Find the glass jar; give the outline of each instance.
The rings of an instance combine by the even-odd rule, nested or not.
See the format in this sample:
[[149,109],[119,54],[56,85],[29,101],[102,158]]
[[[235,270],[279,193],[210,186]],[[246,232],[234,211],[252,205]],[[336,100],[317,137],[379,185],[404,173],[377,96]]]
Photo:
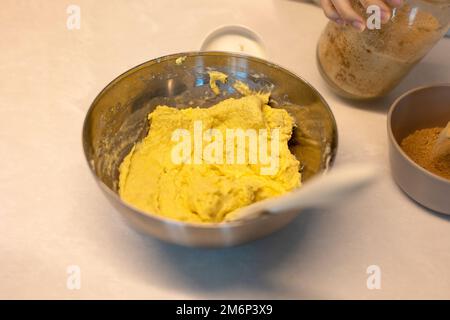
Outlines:
[[[320,72],[327,82],[339,95],[354,99],[369,99],[383,96],[396,86],[401,80],[447,32],[450,18],[450,0],[406,0],[402,7],[393,10],[391,19],[379,29],[370,30],[366,28],[363,32],[359,32],[350,26],[340,25],[330,21],[319,40],[317,51],[317,57]],[[351,0],[354,8],[362,17],[366,16],[365,11],[358,0]]]

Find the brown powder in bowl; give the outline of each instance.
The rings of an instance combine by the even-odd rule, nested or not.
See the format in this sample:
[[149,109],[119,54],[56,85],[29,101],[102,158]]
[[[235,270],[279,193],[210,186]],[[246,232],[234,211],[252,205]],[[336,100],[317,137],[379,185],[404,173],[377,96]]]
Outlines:
[[446,154],[438,157],[434,157],[432,150],[443,128],[435,127],[437,128],[431,128],[418,130],[403,139],[401,146],[405,152],[412,160],[425,169],[437,175],[450,180],[450,154]]

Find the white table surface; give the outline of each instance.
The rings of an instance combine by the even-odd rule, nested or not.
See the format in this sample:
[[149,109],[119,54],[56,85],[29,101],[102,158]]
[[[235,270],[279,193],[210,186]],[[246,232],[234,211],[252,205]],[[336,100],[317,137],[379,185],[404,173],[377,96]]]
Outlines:
[[[386,112],[393,99],[406,90],[420,85],[450,81],[450,39],[443,39],[388,98],[368,104],[346,102],[333,95],[319,75],[315,60],[315,44],[327,21],[319,8],[298,1],[278,0],[178,0],[80,0],[72,1],[28,0],[3,0],[0,12],[0,230],[0,298],[195,298],[308,298],[450,298],[450,218],[428,211],[408,199],[393,182],[388,164],[386,126]],[[341,138],[336,165],[358,161],[369,161],[379,165],[381,177],[376,184],[339,208],[305,213],[285,229],[265,239],[240,247],[221,250],[202,250],[173,246],[139,234],[126,225],[101,193],[85,163],[81,143],[82,122],[92,100],[107,83],[122,72],[146,60],[171,53],[198,49],[204,37],[217,26],[242,23],[259,33],[268,49],[270,59],[305,77],[325,96],[336,117]],[[66,7],[73,3],[81,7],[81,30],[68,31],[66,27]],[[377,264],[382,271],[381,290],[369,290],[366,285],[366,267]],[[66,286],[68,265],[78,265],[81,270],[81,290],[69,290]]]

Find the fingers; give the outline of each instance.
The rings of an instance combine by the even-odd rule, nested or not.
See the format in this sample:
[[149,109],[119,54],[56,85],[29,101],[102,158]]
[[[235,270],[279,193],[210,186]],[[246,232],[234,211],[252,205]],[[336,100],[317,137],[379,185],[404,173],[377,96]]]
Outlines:
[[[350,23],[356,30],[363,31],[365,28],[365,20],[353,9],[349,0],[321,0],[321,5],[325,14],[329,19],[334,21],[339,24]],[[366,10],[370,5],[375,5],[379,7],[381,12],[381,17],[382,23],[388,22],[391,16],[391,7],[398,7],[403,5],[404,0],[359,0]]]
[[365,28],[365,24],[364,20],[352,7],[349,1],[347,0],[331,0],[332,3],[337,12],[341,18],[342,19],[353,26],[356,30],[363,31]]
[[331,1],[332,0],[321,0],[321,6],[323,9],[324,13],[326,16],[328,18],[340,24],[343,24],[344,22],[334,7],[334,6]]

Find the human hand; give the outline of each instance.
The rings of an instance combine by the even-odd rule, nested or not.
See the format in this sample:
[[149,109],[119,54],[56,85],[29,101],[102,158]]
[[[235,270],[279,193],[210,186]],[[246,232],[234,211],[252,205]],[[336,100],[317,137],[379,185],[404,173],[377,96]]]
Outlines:
[[[349,24],[359,31],[364,31],[366,24],[364,18],[359,15],[352,7],[351,0],[321,0],[321,5],[326,16],[331,20],[339,24]],[[358,0],[366,10],[370,5],[378,5],[381,11],[381,22],[385,23],[391,18],[391,7],[399,7],[403,4],[403,0]]]

